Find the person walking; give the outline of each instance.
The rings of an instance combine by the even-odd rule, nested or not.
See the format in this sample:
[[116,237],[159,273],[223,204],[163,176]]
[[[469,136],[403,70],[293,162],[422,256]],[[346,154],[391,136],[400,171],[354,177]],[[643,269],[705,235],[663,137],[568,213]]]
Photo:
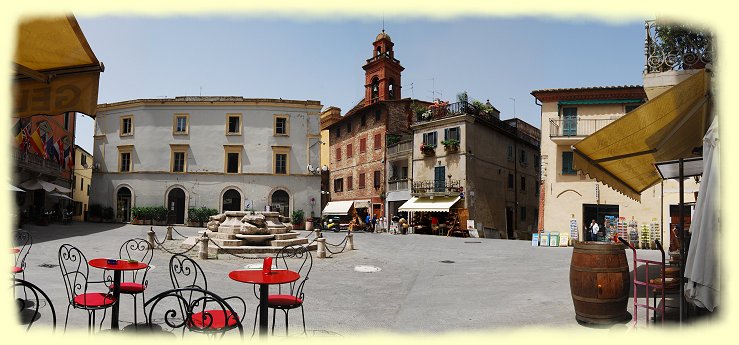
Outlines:
[[594,219],[591,221],[590,230],[591,240],[593,241],[597,241],[597,235],[599,232],[599,226]]

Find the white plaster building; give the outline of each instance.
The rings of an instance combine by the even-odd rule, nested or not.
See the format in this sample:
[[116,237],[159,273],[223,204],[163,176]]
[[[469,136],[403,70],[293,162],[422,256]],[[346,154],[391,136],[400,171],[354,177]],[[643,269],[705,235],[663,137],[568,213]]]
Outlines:
[[168,223],[181,224],[187,220],[188,209],[204,206],[222,211],[251,209],[264,210],[266,206],[279,210],[283,216],[290,216],[293,210],[303,209],[306,216],[320,212],[320,175],[314,175],[307,171],[307,165],[320,166],[320,102],[276,99],[249,99],[237,97],[188,96],[162,99],[141,99],[98,105],[95,128],[93,176],[90,203],[114,207],[118,221],[129,221],[131,206],[166,206],[170,211]]

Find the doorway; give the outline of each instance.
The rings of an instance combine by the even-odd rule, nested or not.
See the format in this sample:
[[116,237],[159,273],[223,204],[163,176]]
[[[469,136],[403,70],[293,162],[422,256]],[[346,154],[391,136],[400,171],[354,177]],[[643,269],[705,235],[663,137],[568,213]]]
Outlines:
[[507,239],[513,239],[514,237],[514,215],[513,208],[511,207],[506,207],[506,221]]
[[185,204],[185,195],[184,191],[180,188],[174,188],[168,193],[167,202],[167,224],[184,224]]
[[289,195],[286,191],[282,190],[276,190],[271,197],[271,201],[272,211],[277,211],[281,215],[285,217],[290,217],[289,211]]
[[130,222],[130,218],[131,196],[132,194],[129,188],[125,187],[121,187],[117,193],[117,199],[116,203],[117,211],[116,219],[120,222],[124,222],[125,223]]
[[443,166],[438,166],[434,168],[434,192],[444,192],[445,190],[445,167]]
[[222,212],[229,211],[241,211],[241,195],[238,190],[233,189],[229,189],[223,194],[222,207]]
[[617,219],[619,216],[619,205],[595,204],[583,204],[583,218],[582,223],[585,227],[589,227],[592,220],[595,219],[600,229],[605,230],[605,216],[615,216]]

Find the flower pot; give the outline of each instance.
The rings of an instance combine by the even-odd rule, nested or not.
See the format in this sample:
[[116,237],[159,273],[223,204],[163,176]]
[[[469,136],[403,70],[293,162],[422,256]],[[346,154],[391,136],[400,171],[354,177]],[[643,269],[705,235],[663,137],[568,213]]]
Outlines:
[[459,146],[457,145],[449,145],[445,146],[445,151],[449,153],[454,153],[459,151]]
[[152,225],[152,220],[150,219],[145,219],[144,221],[143,219],[143,224],[146,225]]
[[139,219],[133,219],[131,222],[131,224],[136,225],[143,225],[143,220]]

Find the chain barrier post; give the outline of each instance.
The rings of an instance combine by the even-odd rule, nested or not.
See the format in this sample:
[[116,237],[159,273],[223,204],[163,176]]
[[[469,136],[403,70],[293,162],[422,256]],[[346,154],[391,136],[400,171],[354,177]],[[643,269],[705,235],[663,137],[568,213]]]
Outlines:
[[350,250],[355,250],[353,239],[353,235],[352,232],[349,232],[347,235],[347,240],[348,246]]
[[153,231],[153,227],[150,227],[150,229],[147,234],[148,236],[148,240],[149,246],[151,249],[156,248],[155,237],[155,232]]
[[315,230],[316,236],[316,238],[322,238],[322,234],[321,229],[317,229]]
[[317,241],[317,257],[320,258],[326,258],[326,242],[325,244],[326,239],[324,238],[320,238],[320,237],[316,239]]
[[172,231],[173,227],[171,225],[167,227],[167,231],[166,233],[165,240],[172,240]]
[[208,259],[208,245],[209,239],[206,233],[203,233],[202,237],[199,239],[200,243],[199,253],[198,255],[200,259]]

